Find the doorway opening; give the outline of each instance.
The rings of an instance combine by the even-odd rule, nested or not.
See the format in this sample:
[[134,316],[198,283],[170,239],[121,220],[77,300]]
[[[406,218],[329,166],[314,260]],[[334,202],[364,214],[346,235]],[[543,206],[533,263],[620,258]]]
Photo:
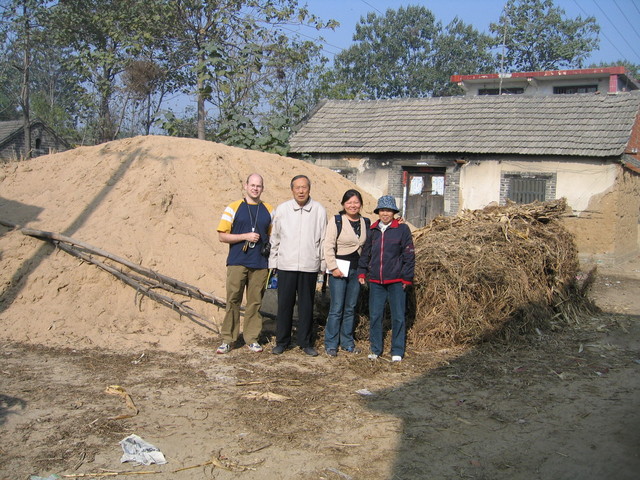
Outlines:
[[406,220],[418,228],[423,227],[436,217],[444,214],[445,168],[421,167],[406,168],[403,173],[403,178],[404,190],[403,194],[404,202],[404,215]]

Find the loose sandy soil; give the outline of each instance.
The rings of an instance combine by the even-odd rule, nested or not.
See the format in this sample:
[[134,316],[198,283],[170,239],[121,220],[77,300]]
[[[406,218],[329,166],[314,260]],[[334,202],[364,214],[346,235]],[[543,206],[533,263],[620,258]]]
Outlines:
[[[640,351],[640,276],[601,275],[593,292],[605,311],[564,331],[526,338],[519,345],[489,344],[464,352],[410,353],[400,366],[384,361],[370,362],[365,355],[309,358],[294,349],[281,356],[237,350],[226,356],[214,355],[215,341],[205,337],[187,355],[142,349],[124,355],[100,350],[77,350],[4,343],[0,363],[2,436],[0,478],[25,480],[29,475],[76,474],[115,472],[159,472],[149,478],[186,479],[218,478],[349,479],[635,479],[640,468],[640,391],[639,387]],[[169,461],[163,466],[135,466],[119,463],[122,452],[118,442],[133,432],[159,448]],[[109,418],[130,412],[121,397],[104,394],[105,387],[114,384],[124,387],[140,410],[137,416],[116,421]],[[372,395],[356,393],[366,388]]]
[[[224,356],[214,354],[218,340],[212,331],[147,302],[135,307],[131,289],[52,248],[39,246],[39,241],[5,229],[0,237],[3,288],[0,315],[0,432],[0,479],[24,479],[57,473],[66,478],[103,478],[122,471],[116,478],[204,479],[555,479],[636,479],[640,463],[640,260],[599,272],[592,296],[603,311],[556,332],[541,332],[512,343],[491,342],[472,349],[409,353],[400,366],[383,359],[371,363],[364,354],[309,358],[295,348],[280,356],[237,349]],[[104,208],[144,182],[156,182],[137,171],[138,183],[118,177],[120,192],[106,191],[88,215],[85,200],[74,207],[63,200],[86,198],[67,190],[60,197],[36,182],[37,193],[28,193],[35,178],[5,170],[0,201],[3,219],[35,228],[62,231],[121,255],[138,251],[140,263],[215,291],[225,270],[204,272],[202,255],[218,255],[212,231],[199,230],[198,224],[217,220],[221,206],[238,196],[237,183],[224,195],[209,186],[202,197],[223,196],[202,208],[192,200],[183,204],[166,178],[155,191],[158,197],[149,203],[147,190],[135,193],[140,205],[118,206],[118,225],[104,226],[114,213]],[[169,462],[163,466],[120,464],[122,450],[118,442],[133,433],[160,448]],[[165,217],[176,224],[196,211],[188,220],[193,239],[179,230],[169,235],[169,243],[159,243],[151,227],[141,227],[139,215],[146,215],[151,226],[163,227]],[[121,397],[104,393],[111,384],[127,390],[139,411],[137,415],[116,419],[132,413]],[[27,205],[47,205],[28,222],[8,208],[10,203],[24,214]],[[332,178],[326,181],[326,203],[346,187]],[[93,181],[81,168],[68,175],[84,179],[71,183],[81,190]],[[112,178],[108,157],[91,156],[107,179]],[[285,186],[296,164],[278,167]],[[273,324],[265,323],[265,341],[272,336]],[[57,167],[63,171],[66,159],[61,157]],[[212,181],[209,172],[199,188]],[[97,178],[93,192],[106,181]],[[141,163],[154,172],[159,166]],[[366,351],[364,338],[358,344]],[[173,196],[168,205],[161,200]]]

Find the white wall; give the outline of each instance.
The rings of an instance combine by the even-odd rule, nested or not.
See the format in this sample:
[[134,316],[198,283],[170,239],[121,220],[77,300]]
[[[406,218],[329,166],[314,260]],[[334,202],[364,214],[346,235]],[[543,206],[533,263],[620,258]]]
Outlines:
[[565,197],[570,207],[577,213],[587,209],[592,196],[601,194],[613,187],[619,167],[613,164],[603,164],[600,160],[575,162],[531,161],[500,161],[484,160],[480,162],[472,161],[462,167],[460,182],[461,194],[461,208],[468,209],[480,209],[492,202],[499,202],[500,194],[500,178],[502,172],[516,173],[520,172],[541,173],[555,173],[557,181],[556,186],[556,198]]
[[[598,85],[598,92],[607,93],[609,88],[609,76],[605,78],[595,79],[575,78],[571,77],[567,79],[556,77],[551,77],[547,79],[536,79],[530,83],[521,78],[513,79],[503,79],[502,86],[503,89],[514,88],[524,88],[524,95],[552,95],[554,87],[571,86]],[[476,83],[469,85],[465,95],[472,96],[478,95],[479,89],[490,88],[499,88],[501,82],[492,79],[490,82],[479,84]],[[622,90],[625,86],[618,86]]]
[[582,163],[575,163],[569,164],[561,163],[557,164],[558,168],[557,173],[557,198],[566,197],[569,205],[576,213],[586,210],[593,195],[599,195],[609,190],[614,186],[619,167],[613,164],[608,164],[604,165],[599,162],[592,162],[588,164]]
[[361,160],[358,165],[358,170],[357,185],[365,190],[376,198],[388,194],[389,170],[385,168],[367,168],[367,160]]
[[460,190],[461,194],[460,203],[460,209],[474,210],[483,208],[492,202],[498,203],[500,196],[500,178],[501,166],[498,161],[490,161],[484,160],[481,162],[472,161],[462,167],[460,177]]

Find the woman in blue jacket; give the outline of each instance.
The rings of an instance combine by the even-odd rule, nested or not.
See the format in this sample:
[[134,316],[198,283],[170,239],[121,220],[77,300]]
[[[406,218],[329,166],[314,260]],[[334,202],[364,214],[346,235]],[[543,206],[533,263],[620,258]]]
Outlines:
[[398,210],[394,197],[387,195],[379,198],[375,212],[380,217],[370,228],[358,263],[358,277],[360,284],[364,285],[366,278],[369,282],[370,359],[376,359],[383,353],[383,318],[386,302],[389,302],[392,322],[391,361],[400,362],[405,355],[406,330],[406,287],[413,283],[415,260],[414,247],[411,232],[408,226],[400,223],[394,217]]

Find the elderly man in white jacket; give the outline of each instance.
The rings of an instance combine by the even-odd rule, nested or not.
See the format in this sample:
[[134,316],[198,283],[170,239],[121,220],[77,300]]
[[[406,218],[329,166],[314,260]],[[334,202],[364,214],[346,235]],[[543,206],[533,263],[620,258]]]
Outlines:
[[279,205],[273,214],[269,268],[278,270],[278,307],[276,329],[276,345],[272,350],[272,354],[282,354],[290,344],[293,313],[297,295],[298,309],[297,344],[308,356],[318,356],[317,352],[313,345],[313,306],[318,272],[323,270],[322,244],[327,222],[326,210],[322,205],[310,198],[311,181],[304,175],[297,175],[291,181],[292,199]]

